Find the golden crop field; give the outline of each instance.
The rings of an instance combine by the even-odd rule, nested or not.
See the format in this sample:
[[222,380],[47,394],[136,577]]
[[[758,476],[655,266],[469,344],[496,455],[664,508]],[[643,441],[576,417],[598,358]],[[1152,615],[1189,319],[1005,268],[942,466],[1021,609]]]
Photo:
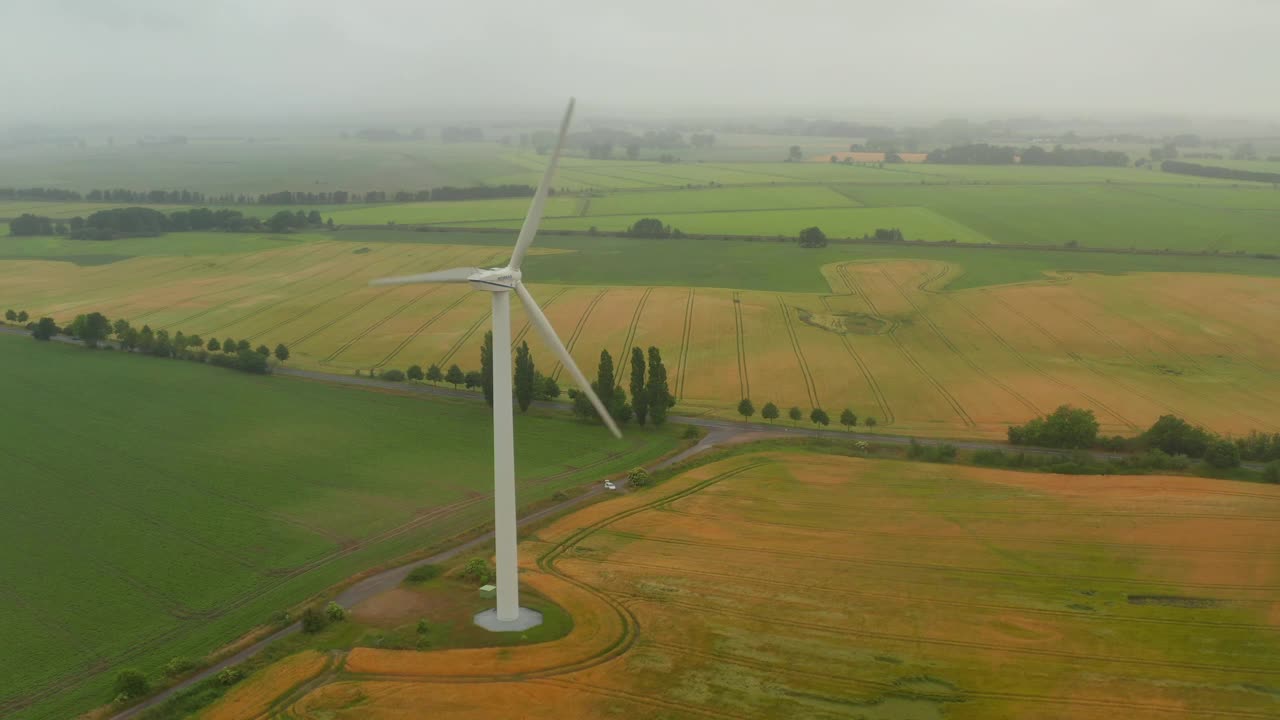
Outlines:
[[[770,292],[750,289],[622,285],[530,285],[582,367],[593,369],[603,348],[613,354],[623,384],[631,345],[661,347],[681,412],[733,416],[739,398],[802,408],[823,407],[834,416],[845,407],[891,431],[950,436],[999,437],[1007,427],[1065,403],[1095,409],[1105,434],[1131,434],[1169,412],[1224,433],[1280,430],[1280,338],[1266,329],[1280,326],[1280,280],[1252,276],[1181,273],[1108,274],[1056,272],[1038,281],[949,290],[947,285],[968,272],[959,262],[918,259],[837,262],[816,268],[831,286],[828,293]],[[292,366],[341,373],[457,363],[465,370],[475,369],[490,307],[486,297],[455,286],[368,287],[371,278],[465,265],[489,266],[505,260],[505,248],[492,246],[308,240],[219,255],[139,256],[99,266],[23,259],[0,260],[6,305],[67,322],[77,313],[95,310],[153,328],[290,347]],[[517,309],[512,322],[517,341],[528,340],[542,371],[559,378],[560,371]],[[539,255],[566,251],[535,247]]]
[[[450,718],[490,718],[518,706],[528,718],[764,718],[771,717],[976,720],[997,717],[1076,718],[1273,717],[1275,679],[1280,673],[1280,607],[1274,596],[1280,565],[1268,542],[1280,517],[1280,489],[1187,477],[1073,477],[772,451],[735,457],[694,469],[656,488],[585,508],[538,532],[524,544],[524,582],[560,602],[576,620],[567,637],[511,651],[500,647],[418,652],[356,647],[322,684],[277,702],[272,717],[387,720],[419,717],[424,707]],[[281,684],[268,673],[239,692],[254,697],[253,683]]]

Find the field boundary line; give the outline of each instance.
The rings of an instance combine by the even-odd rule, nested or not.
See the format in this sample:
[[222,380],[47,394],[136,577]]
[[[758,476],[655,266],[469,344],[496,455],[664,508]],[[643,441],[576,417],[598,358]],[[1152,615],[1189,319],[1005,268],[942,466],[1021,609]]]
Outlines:
[[812,408],[820,408],[821,406],[817,396],[816,385],[806,359],[803,354],[796,330],[793,325],[789,309],[782,295],[778,294],[776,298],[783,317],[784,324],[806,388]]

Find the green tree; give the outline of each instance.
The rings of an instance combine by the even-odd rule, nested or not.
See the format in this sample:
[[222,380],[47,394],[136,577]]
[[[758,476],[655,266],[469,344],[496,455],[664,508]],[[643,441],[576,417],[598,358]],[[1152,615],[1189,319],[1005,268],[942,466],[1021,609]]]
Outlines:
[[534,385],[536,370],[527,342],[522,341],[516,352],[513,383],[516,400],[521,412],[526,412],[533,400],[535,389]]
[[876,418],[869,416],[865,418],[864,423],[868,428],[873,430],[877,424]]
[[1035,418],[1021,426],[1011,426],[1008,431],[1008,437],[1011,444],[1032,445],[1070,449],[1078,449],[1090,447],[1096,443],[1099,425],[1092,410],[1074,408],[1068,405],[1062,405],[1053,412],[1042,418]]
[[[452,364],[448,370],[444,378],[445,381],[453,385],[455,389],[461,384],[466,381],[466,377],[461,369],[457,364]],[[480,379],[483,383],[483,378]],[[490,391],[491,394],[491,386]]]
[[799,235],[799,246],[805,248],[820,248],[828,246],[827,238],[820,228],[815,226],[803,229]]
[[5,319],[10,322],[17,322],[17,313],[12,309],[8,309],[5,313]]
[[847,408],[842,411],[840,418],[840,423],[845,426],[847,430],[850,430],[857,425],[857,415],[851,410]]
[[1216,439],[1209,444],[1203,458],[1210,466],[1220,469],[1226,469],[1238,467],[1241,461],[1239,450],[1235,443],[1227,440]]
[[115,321],[112,325],[114,335],[119,339],[123,338],[131,327],[130,323],[122,318]]
[[256,348],[254,349],[256,353],[261,355],[264,357],[268,357],[271,355],[271,351],[265,344],[261,344]]
[[755,407],[749,398],[742,398],[738,404],[737,409],[738,414],[742,415],[745,423],[755,412]]
[[1158,449],[1170,455],[1184,455],[1195,458],[1203,457],[1214,438],[1213,434],[1201,427],[1192,425],[1185,420],[1173,415],[1165,415],[1158,418],[1151,427],[1139,436],[1140,443],[1146,447]]
[[96,347],[99,342],[106,339],[112,330],[112,326],[106,317],[97,311],[86,315],[78,315],[73,321],[70,327],[72,333],[83,342],[86,346],[91,348]]
[[633,347],[631,354],[630,369],[630,383],[631,405],[638,425],[644,426],[648,415],[648,402],[646,382],[646,361],[644,353],[640,347]]
[[767,420],[771,423],[779,417],[779,408],[771,401],[765,404],[761,410],[761,417]]
[[420,366],[415,364],[410,366],[406,372],[407,379],[418,381],[422,380],[424,376],[423,370]]
[[139,331],[136,346],[141,352],[149,354],[154,350],[155,342],[155,333],[148,325],[144,325],[142,329]]
[[225,354],[232,355],[236,354],[237,350],[237,345],[235,340],[229,337],[223,340],[222,345],[222,349]]
[[829,425],[830,420],[828,415],[821,407],[812,409],[809,417],[811,422],[824,427]]
[[479,371],[468,371],[463,376],[463,382],[467,390],[477,389],[481,387],[483,383],[483,377]]
[[283,363],[290,357],[290,350],[282,343],[277,345],[274,351],[275,358]]
[[210,352],[215,352],[220,350],[221,346],[219,340],[215,337],[208,340],[206,347]]
[[801,409],[797,406],[792,406],[788,412],[788,417],[794,424],[799,422],[803,416]]
[[177,331],[173,338],[173,345],[175,349],[179,351],[184,350],[187,346],[189,341],[182,331]]
[[316,608],[308,607],[303,612],[301,618],[302,632],[310,634],[314,634],[323,630],[328,624],[326,616]]
[[553,399],[558,398],[561,394],[561,389],[555,379],[549,376],[541,378],[542,387],[540,392],[547,399]]
[[443,381],[444,375],[439,366],[435,364],[431,364],[427,370],[425,376],[426,380],[434,384]]
[[667,371],[661,357],[659,349],[655,346],[650,346],[648,350],[648,380],[646,388],[646,395],[648,414],[649,418],[655,426],[660,426],[665,423],[668,409],[675,405],[675,398],[671,395],[667,378]]
[[22,310],[17,313],[17,321],[20,323],[25,323],[29,320],[29,316],[26,310]]
[[46,317],[41,317],[37,322],[32,332],[33,337],[37,340],[45,341],[49,340],[58,333],[58,327],[52,318]]
[[493,338],[492,331],[488,331],[485,335],[483,344],[481,350],[481,361],[482,387],[486,402],[491,408],[493,404]]
[[468,560],[465,564],[460,574],[463,579],[476,583],[482,584],[486,584],[492,581],[494,576],[493,569],[485,559],[477,557]]
[[146,695],[150,690],[150,684],[146,676],[140,671],[133,669],[120,670],[116,677],[113,688],[117,696],[126,699],[134,699]]
[[1268,463],[1263,470],[1263,477],[1264,481],[1274,484],[1280,484],[1280,460],[1275,460]]
[[803,156],[801,148],[799,145],[793,145],[789,147],[787,162],[797,162],[801,160]]
[[235,368],[247,372],[261,374],[267,373],[269,368],[267,360],[267,356],[255,352],[251,349],[246,348],[236,350]]
[[236,352],[252,350],[252,347],[250,343],[247,339],[243,339],[238,341],[236,345]]
[[607,350],[601,350],[597,371],[597,379],[595,384],[596,394],[607,409],[613,410],[616,387],[613,358]]

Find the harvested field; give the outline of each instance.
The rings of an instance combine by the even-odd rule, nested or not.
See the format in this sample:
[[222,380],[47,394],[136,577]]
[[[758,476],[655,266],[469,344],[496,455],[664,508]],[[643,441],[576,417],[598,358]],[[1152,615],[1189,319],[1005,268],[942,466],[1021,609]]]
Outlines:
[[265,716],[275,702],[297,687],[321,674],[334,661],[331,657],[313,650],[308,650],[289,657],[270,666],[262,672],[251,677],[239,684],[214,705],[199,715],[200,720],[243,720]]
[[406,718],[439,701],[453,718],[486,718],[514,703],[535,702],[558,709],[557,717],[716,718],[814,717],[927,718],[1264,718],[1276,709],[1271,687],[1280,675],[1280,622],[1274,590],[1280,583],[1280,555],[1268,543],[1280,518],[1280,488],[1185,477],[1069,477],[792,453],[769,453],[732,458],[693,470],[653,490],[623,496],[565,517],[526,542],[524,579],[563,603],[589,630],[510,654],[481,650],[428,652],[355,650],[345,680],[318,688],[288,708],[298,718]]

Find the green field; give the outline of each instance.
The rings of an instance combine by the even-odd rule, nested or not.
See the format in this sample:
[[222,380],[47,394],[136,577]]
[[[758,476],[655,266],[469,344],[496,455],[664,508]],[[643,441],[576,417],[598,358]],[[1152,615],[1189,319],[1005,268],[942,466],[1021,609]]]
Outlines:
[[[0,667],[5,676],[0,715],[19,719],[64,718],[109,700],[113,670],[134,666],[156,675],[164,662],[176,656],[198,658],[249,630],[275,613],[356,572],[487,522],[492,513],[489,418],[484,404],[408,398],[275,377],[255,377],[179,361],[166,361],[0,335],[0,389],[11,411],[0,425],[8,497],[0,512],[0,611],[7,620]],[[516,431],[521,503],[530,503],[674,448],[673,434],[633,431],[617,443],[603,429],[563,420],[520,416]]]

